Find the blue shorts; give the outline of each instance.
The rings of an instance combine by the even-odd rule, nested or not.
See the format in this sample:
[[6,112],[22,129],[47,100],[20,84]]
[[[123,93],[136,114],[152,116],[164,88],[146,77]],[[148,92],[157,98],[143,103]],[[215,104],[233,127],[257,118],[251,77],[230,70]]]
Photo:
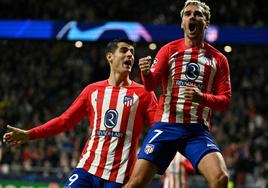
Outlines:
[[77,168],[73,170],[66,183],[64,187],[65,188],[122,188],[122,184],[105,180],[96,176],[92,175],[82,168]]
[[150,130],[147,135],[142,146],[138,155],[138,159],[144,159],[152,162],[158,166],[158,174],[162,175],[165,171],[174,157],[177,151],[184,155],[192,164],[196,172],[198,172],[197,166],[202,157],[208,153],[213,152],[220,152],[220,150],[214,141],[209,131],[208,130],[207,126],[198,123],[190,124],[168,123],[161,122],[157,122]]

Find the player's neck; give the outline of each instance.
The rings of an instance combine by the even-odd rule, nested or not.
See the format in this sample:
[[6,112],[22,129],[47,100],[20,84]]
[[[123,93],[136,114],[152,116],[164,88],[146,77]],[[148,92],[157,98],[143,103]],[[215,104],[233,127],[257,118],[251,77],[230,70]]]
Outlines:
[[127,86],[132,84],[132,80],[130,80],[129,76],[126,76],[114,74],[110,74],[110,77],[108,79],[108,83],[113,86]]
[[185,45],[193,48],[195,47],[200,48],[204,47],[204,42],[203,38],[197,39],[191,39],[187,37],[185,37]]

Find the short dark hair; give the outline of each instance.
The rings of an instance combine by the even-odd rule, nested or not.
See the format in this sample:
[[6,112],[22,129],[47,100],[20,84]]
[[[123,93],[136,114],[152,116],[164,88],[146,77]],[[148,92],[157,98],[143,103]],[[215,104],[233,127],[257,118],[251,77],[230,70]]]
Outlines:
[[133,40],[127,39],[115,39],[111,41],[107,44],[107,45],[105,49],[105,54],[112,52],[110,53],[112,53],[116,52],[115,51],[118,47],[118,43],[123,42],[128,44],[134,47],[136,46],[135,42],[131,41]]

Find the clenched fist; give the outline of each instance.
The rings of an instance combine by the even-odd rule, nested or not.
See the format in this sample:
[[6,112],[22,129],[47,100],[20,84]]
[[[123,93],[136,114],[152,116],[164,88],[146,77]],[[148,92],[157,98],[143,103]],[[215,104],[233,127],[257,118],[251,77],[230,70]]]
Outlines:
[[146,56],[148,57],[140,58],[139,61],[139,67],[143,75],[147,75],[150,71],[151,62],[152,60],[151,56]]

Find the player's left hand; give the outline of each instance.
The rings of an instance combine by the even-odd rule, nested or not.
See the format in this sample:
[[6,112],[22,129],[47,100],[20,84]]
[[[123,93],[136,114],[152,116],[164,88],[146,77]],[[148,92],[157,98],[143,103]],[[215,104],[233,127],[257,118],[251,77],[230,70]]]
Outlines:
[[5,133],[3,137],[3,141],[7,144],[11,146],[15,146],[25,143],[29,140],[28,131],[23,130],[18,128],[13,127],[9,125],[7,125],[7,127],[9,131],[10,132]]
[[202,103],[203,98],[203,94],[196,86],[188,85],[187,85],[185,89],[185,98],[191,100],[192,102],[201,103]]

